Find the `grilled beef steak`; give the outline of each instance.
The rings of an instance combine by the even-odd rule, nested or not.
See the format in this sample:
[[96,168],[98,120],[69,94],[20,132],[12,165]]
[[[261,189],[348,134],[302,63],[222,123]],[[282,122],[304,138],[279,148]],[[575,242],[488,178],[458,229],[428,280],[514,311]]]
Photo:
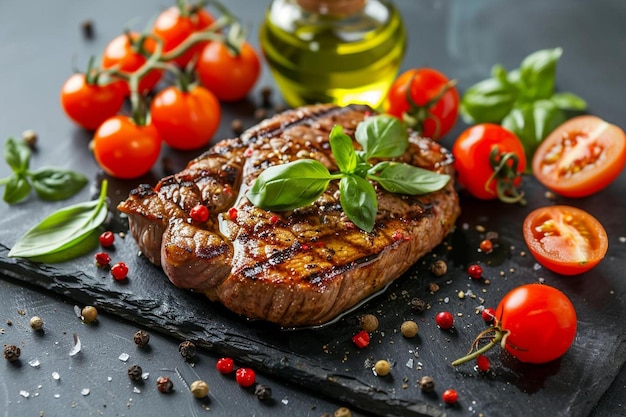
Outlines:
[[[334,181],[320,198],[311,205],[288,212],[271,212],[254,207],[245,196],[257,176],[269,166],[304,158],[315,158],[332,171],[337,170],[327,138],[334,125],[342,125],[346,134],[353,135],[356,125],[373,112],[368,107],[357,105],[338,107],[331,105],[316,105],[285,111],[248,130],[239,138],[223,140],[199,157],[191,161],[183,171],[163,179],[153,188],[144,184],[133,191],[117,208],[128,215],[131,232],[145,256],[152,262],[161,266],[174,285],[199,291],[235,312],[251,318],[266,320],[287,327],[296,327],[323,324],[399,277],[422,256],[437,246],[452,229],[460,210],[452,181],[442,190],[422,196],[391,194],[374,183],[380,205],[374,229],[370,234],[358,229],[347,219],[340,206],[338,187]],[[396,160],[443,173],[452,174],[452,158],[449,152],[433,141],[411,134],[409,150]],[[200,203],[207,206],[211,214],[208,222],[200,223],[191,219],[190,210]]]

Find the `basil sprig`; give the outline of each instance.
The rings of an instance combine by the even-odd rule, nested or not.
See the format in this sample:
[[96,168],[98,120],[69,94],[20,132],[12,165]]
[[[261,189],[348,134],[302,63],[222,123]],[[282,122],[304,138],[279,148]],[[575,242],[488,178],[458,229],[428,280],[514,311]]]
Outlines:
[[54,201],[67,199],[79,191],[87,184],[88,180],[84,175],[73,171],[59,168],[44,168],[33,171],[29,169],[31,154],[29,147],[23,142],[10,138],[5,142],[4,149],[5,160],[14,173],[10,176],[0,179],[0,184],[5,186],[3,197],[4,201],[10,204],[15,204],[27,198],[33,188],[39,197],[44,200]]
[[49,263],[65,261],[84,254],[92,250],[98,244],[99,228],[108,216],[107,195],[107,180],[102,182],[100,195],[98,200],[93,200],[66,207],[51,214],[25,233],[12,248],[7,256],[11,257],[28,258],[35,261]]
[[555,93],[556,65],[563,52],[561,48],[538,50],[526,57],[521,63],[519,68],[508,72],[499,64],[492,68],[492,77],[475,84],[466,91],[461,102],[461,115],[468,124],[485,123],[497,123],[516,134],[523,143],[527,159],[531,159],[537,147],[545,137],[568,118],[567,111],[582,111],[586,109],[586,103],[582,98],[570,93]]
[[256,206],[266,210],[283,211],[293,210],[313,203],[327,188],[331,181],[339,179],[340,204],[349,219],[358,227],[368,232],[373,230],[378,207],[376,192],[370,181],[376,181],[386,190],[395,193],[418,195],[436,191],[444,187],[450,179],[450,175],[440,174],[407,164],[391,161],[383,161],[373,165],[368,161],[374,158],[393,158],[403,155],[408,148],[408,134],[403,123],[393,117],[385,115],[377,115],[366,119],[358,125],[355,134],[355,139],[361,146],[361,150],[355,151],[351,137],[345,134],[341,126],[334,126],[328,139],[340,172],[332,173],[318,160],[303,159],[284,164],[276,165],[264,170],[255,181],[247,194],[248,199]]

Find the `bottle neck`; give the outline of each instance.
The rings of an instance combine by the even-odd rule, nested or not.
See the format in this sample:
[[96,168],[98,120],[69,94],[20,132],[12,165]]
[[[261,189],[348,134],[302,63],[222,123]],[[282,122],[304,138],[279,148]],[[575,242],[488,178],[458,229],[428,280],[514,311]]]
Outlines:
[[349,16],[358,12],[363,8],[367,0],[296,0],[298,5],[305,10],[309,12],[332,17],[342,17]]

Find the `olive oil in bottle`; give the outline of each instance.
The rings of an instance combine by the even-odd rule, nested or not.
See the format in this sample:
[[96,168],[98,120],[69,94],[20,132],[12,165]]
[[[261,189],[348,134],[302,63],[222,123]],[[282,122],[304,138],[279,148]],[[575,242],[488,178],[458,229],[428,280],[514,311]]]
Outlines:
[[381,104],[396,76],[405,53],[406,33],[401,17],[391,2],[383,0],[274,0],[267,11],[260,33],[260,43],[264,56],[270,67],[275,80],[287,104],[294,107],[314,103],[334,103],[340,105],[355,103],[368,104],[375,108]]

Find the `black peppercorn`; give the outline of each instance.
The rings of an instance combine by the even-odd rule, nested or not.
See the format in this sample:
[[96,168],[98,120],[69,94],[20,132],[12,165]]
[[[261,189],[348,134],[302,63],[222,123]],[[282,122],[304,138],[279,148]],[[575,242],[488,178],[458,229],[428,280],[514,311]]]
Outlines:
[[18,346],[12,345],[4,345],[4,358],[11,362],[18,360],[21,354],[21,350]]
[[162,393],[170,393],[173,389],[173,383],[169,377],[165,376],[160,376],[157,380],[156,382],[158,391]]
[[271,387],[268,386],[263,384],[257,384],[255,388],[255,392],[254,393],[260,401],[261,400],[267,400],[271,398],[272,396],[272,392]]
[[419,298],[415,297],[416,298],[411,299],[410,303],[412,309],[420,313],[424,311],[426,308],[426,302],[423,300]]
[[196,347],[194,343],[190,341],[183,341],[179,346],[179,351],[182,357],[186,360],[191,360],[195,358],[196,352]]
[[433,378],[429,376],[424,376],[418,381],[418,385],[422,391],[426,392],[430,392],[434,391],[435,385]]
[[231,128],[234,134],[239,135],[244,131],[243,122],[239,119],[234,119],[231,124]]
[[131,380],[135,381],[139,381],[142,379],[142,375],[143,373],[142,368],[138,365],[133,365],[128,368],[128,375]]
[[150,335],[145,331],[143,330],[138,330],[134,335],[133,339],[135,344],[141,348],[142,348],[148,344],[150,339]]
[[81,27],[84,38],[91,39],[94,37],[94,25],[92,21],[90,20],[86,20],[82,22]]

